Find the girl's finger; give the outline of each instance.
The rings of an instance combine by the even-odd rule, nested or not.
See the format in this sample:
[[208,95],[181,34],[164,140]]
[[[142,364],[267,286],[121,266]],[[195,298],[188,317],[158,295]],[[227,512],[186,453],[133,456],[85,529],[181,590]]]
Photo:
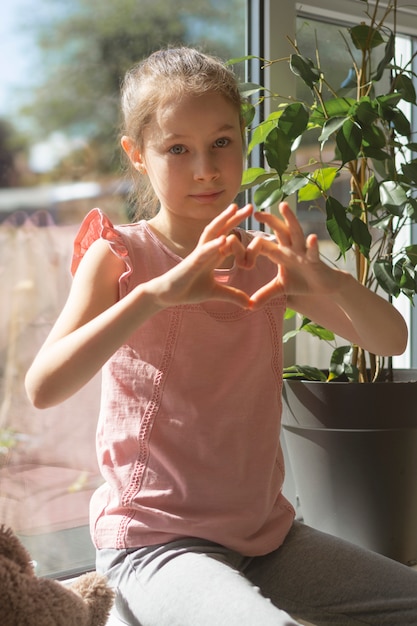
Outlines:
[[275,233],[280,244],[287,247],[292,246],[298,251],[305,250],[305,236],[298,220],[294,213],[286,202],[281,202],[279,208],[279,209],[283,219],[269,213],[261,212],[257,212],[254,217],[260,222],[268,225]]
[[[246,269],[251,269],[255,266],[256,258],[260,255],[267,256],[266,250],[271,241],[263,237],[259,236],[255,236],[250,242],[246,249],[245,260],[245,264]],[[276,242],[274,245],[276,246]]]
[[221,234],[228,234],[231,230],[237,226],[245,219],[251,215],[253,211],[253,206],[249,204],[239,210],[236,204],[232,204],[224,211],[210,222],[204,230],[200,238],[200,243],[201,243],[218,236]]
[[274,215],[270,213],[262,212],[258,212],[253,216],[261,223],[265,224],[271,228],[275,234],[278,241],[282,246],[286,246],[288,247],[292,245],[292,243],[288,228],[286,222]]
[[277,244],[276,240],[263,237],[255,237],[248,246],[246,252],[247,267],[252,268],[256,260],[256,257],[260,255],[268,257],[272,262],[278,263],[283,259],[285,259],[285,254],[281,252],[280,248]]
[[286,202],[282,202],[279,208],[280,212],[286,223],[290,231],[291,238],[293,246],[298,250],[305,250],[305,236],[300,223],[295,214],[290,207]]
[[246,249],[236,235],[232,234],[226,237],[226,245],[222,249],[223,254],[226,256],[232,255],[234,258],[237,265],[243,267],[247,268],[247,260],[246,262],[247,251]]
[[218,300],[231,303],[239,306],[243,308],[252,308],[252,304],[249,295],[239,289],[227,286],[220,283],[216,281],[212,294],[211,299]]
[[320,260],[320,256],[318,238],[317,234],[310,234],[306,240],[306,245],[308,260],[310,261],[317,262]]
[[280,295],[285,293],[283,285],[279,282],[277,278],[275,278],[263,286],[251,296],[250,301],[250,308],[253,310],[260,308],[269,301],[272,297],[276,297]]

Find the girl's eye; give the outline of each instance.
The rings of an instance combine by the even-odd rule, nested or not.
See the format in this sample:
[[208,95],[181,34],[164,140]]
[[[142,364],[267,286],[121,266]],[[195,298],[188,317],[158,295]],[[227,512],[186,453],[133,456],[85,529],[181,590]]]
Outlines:
[[185,151],[185,147],[179,144],[172,146],[169,150],[169,152],[175,155],[183,154]]
[[215,146],[221,148],[226,147],[229,143],[229,139],[222,137],[223,138],[218,138],[215,142]]

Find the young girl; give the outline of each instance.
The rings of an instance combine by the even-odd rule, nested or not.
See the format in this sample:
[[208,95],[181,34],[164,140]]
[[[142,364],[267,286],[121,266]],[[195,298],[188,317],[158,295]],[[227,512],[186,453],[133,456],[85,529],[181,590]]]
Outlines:
[[100,368],[104,379],[97,437],[98,457],[104,481],[91,503],[91,533],[97,549],[97,564],[118,590],[116,609],[121,620],[135,626],[278,626],[298,624],[289,614],[331,626],[360,624],[417,625],[417,574],[406,567],[294,522],[294,511],[281,492],[284,476],[280,436],[283,313],[287,305],[374,353],[389,355],[403,352],[408,336],[403,319],[390,304],[364,288],[348,274],[328,267],[320,260],[316,235],[305,238],[298,222],[286,203],[280,205],[281,218],[257,212],[255,218],[270,227],[277,237],[253,236],[238,225],[253,212],[250,205],[239,209],[233,202],[240,188],[244,151],[240,96],[233,73],[216,59],[186,48],[157,51],[126,75],[122,96],[125,130],[121,143],[138,177],[147,177],[160,205],[153,218],[115,228],[97,208],[86,217],[75,243],[73,286],[64,309],[27,375],[27,393],[37,408],[57,404],[81,388]]

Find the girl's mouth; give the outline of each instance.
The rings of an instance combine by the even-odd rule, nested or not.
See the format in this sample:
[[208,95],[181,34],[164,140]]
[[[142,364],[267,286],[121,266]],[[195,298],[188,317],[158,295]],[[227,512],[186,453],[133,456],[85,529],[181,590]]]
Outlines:
[[217,200],[223,193],[223,191],[210,191],[208,192],[204,192],[197,194],[191,194],[191,197],[198,202],[205,204],[209,204]]

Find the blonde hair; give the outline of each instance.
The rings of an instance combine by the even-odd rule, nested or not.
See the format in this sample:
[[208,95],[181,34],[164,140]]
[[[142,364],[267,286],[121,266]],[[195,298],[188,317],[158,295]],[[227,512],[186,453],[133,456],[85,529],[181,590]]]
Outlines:
[[[122,134],[129,136],[140,152],[143,147],[143,135],[146,128],[152,121],[157,110],[166,103],[188,95],[201,96],[210,92],[218,92],[235,106],[241,118],[242,99],[239,91],[237,78],[231,69],[216,57],[202,53],[192,48],[181,47],[177,48],[169,48],[155,52],[127,72],[122,85],[121,96],[121,106],[124,126]],[[149,183],[144,189],[144,181],[139,179],[135,170],[134,176],[136,191],[140,196],[140,206],[134,218],[149,217],[156,212],[157,202]]]

